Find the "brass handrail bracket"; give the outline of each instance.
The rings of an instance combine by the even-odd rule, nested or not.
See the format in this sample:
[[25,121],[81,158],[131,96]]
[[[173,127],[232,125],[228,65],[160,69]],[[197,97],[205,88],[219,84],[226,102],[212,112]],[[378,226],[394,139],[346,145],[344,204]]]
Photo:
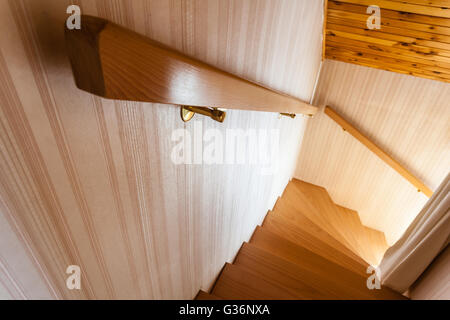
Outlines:
[[205,116],[207,116],[214,120],[222,123],[224,120],[226,116],[226,112],[218,109],[218,108],[197,107],[193,106],[181,106],[180,114],[183,121],[186,122],[192,119],[193,117],[196,113],[201,114]]
[[296,117],[296,114],[288,113],[279,113],[280,117],[281,116],[289,117],[293,119]]

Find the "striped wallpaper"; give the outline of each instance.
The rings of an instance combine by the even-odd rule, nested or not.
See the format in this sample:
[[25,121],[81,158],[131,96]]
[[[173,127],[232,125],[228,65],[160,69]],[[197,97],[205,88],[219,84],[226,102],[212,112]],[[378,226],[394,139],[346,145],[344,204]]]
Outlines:
[[[98,15],[125,26],[218,67],[305,100],[310,100],[320,63],[321,47],[322,1],[236,0],[232,1],[204,0],[84,0],[80,1],[48,0],[0,0],[0,177],[0,298],[9,299],[115,298],[119,299],[192,298],[200,288],[207,290],[225,262],[232,260],[243,241],[248,240],[255,225],[260,222],[292,175],[306,121],[303,117],[278,119],[277,114],[236,111],[229,111],[224,125],[196,116],[205,128],[216,128],[222,132],[228,128],[280,129],[279,172],[275,175],[261,175],[259,169],[250,165],[174,165],[169,158],[174,143],[170,139],[173,129],[185,128],[193,134],[193,123],[181,123],[179,109],[174,106],[104,100],[77,90],[74,84],[63,44],[63,29],[67,5],[74,3],[80,5],[84,14]],[[72,264],[81,266],[81,290],[68,290],[65,283],[67,266]]]

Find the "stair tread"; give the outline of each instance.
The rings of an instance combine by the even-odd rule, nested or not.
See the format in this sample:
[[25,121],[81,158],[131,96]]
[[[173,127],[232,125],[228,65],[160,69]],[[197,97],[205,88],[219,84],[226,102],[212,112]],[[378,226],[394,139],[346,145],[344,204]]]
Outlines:
[[367,261],[370,265],[376,265],[377,261],[376,256],[374,252],[374,245],[370,241],[367,234],[365,227],[361,222],[359,216],[357,212],[341,206],[337,206],[338,210],[340,210],[343,215],[347,215],[349,217],[348,222],[354,232],[352,232],[352,236],[356,236],[358,245],[357,249],[360,256]]
[[263,228],[280,236],[321,256],[342,266],[360,274],[365,275],[368,264],[349,250],[344,247],[339,249],[322,241],[317,237],[287,222],[282,220],[282,217],[270,215],[266,218]]
[[383,257],[384,254],[388,248],[389,247],[386,241],[386,239],[384,233],[369,227],[364,226],[366,233],[367,237],[369,240],[373,249],[373,253],[375,257],[374,265],[378,265],[381,261]]
[[336,239],[330,234],[321,228],[293,206],[282,199],[280,199],[276,210],[270,214],[274,216],[283,218],[298,229],[300,229],[313,235],[318,238],[322,241],[338,250],[357,261],[366,266],[367,265],[367,261],[363,259],[360,255],[355,253],[346,246]]
[[369,290],[366,285],[367,278],[344,267],[333,262],[271,232],[263,229],[262,227],[257,227],[250,241],[250,243],[279,257],[297,265],[302,268],[316,274],[317,276],[332,282],[338,287],[346,287],[349,295],[356,299],[403,299],[404,297],[387,288],[383,288],[380,290]]
[[208,293],[201,290],[200,290],[195,299],[196,300],[222,300],[222,299],[214,295]]
[[[328,222],[318,213],[316,208],[310,203],[310,199],[305,195],[298,190],[296,188],[292,180],[286,187],[280,200],[281,200],[293,206],[300,212],[305,216],[312,221],[322,229],[330,233],[330,226]],[[278,208],[276,207],[274,210]]]
[[[316,209],[316,213],[321,216],[322,220],[328,221],[334,228],[324,229],[348,248],[367,262],[372,265],[378,265],[388,247],[383,232],[364,226],[361,221],[357,212],[335,204],[325,188],[302,181],[294,178],[291,182],[294,187],[289,190],[296,189],[302,197],[309,199],[311,205]],[[293,193],[286,188],[287,191]]]
[[287,260],[272,254],[250,243],[245,242],[235,260],[234,264],[245,267],[252,272],[257,274],[268,281],[278,283],[292,290],[296,295],[298,299],[351,299],[356,297],[348,294],[346,287],[340,287],[311,271]]
[[341,214],[332,200],[328,193],[324,188],[295,179],[291,181],[295,188],[310,198],[311,203],[316,209],[319,215],[330,224],[332,225],[331,234],[351,250],[357,254],[356,245],[352,242],[352,238],[348,236],[349,232],[342,232],[348,228],[345,220],[346,216]]
[[296,295],[287,288],[275,283],[269,282],[243,267],[229,264],[227,262],[212,291],[212,294],[223,299],[242,300],[276,300],[283,299],[287,300],[296,299]]

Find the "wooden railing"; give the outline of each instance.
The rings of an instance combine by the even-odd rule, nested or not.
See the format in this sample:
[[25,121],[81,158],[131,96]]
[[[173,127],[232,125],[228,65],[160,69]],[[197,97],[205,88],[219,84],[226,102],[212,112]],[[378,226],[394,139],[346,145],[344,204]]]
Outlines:
[[346,131],[354,137],[364,145],[386,163],[416,187],[419,192],[423,192],[427,197],[431,197],[433,193],[428,187],[405,168],[397,161],[390,156],[373,142],[365,136],[354,127],[342,117],[338,113],[328,106],[326,106],[325,110],[325,114],[326,114],[337,123]]
[[103,97],[113,99],[205,107],[217,107],[229,109],[239,109],[312,115],[316,113],[318,108],[298,99],[262,86],[224,71],[200,61],[187,56],[151,39],[103,19],[89,16],[81,16],[81,29],[65,30],[65,37],[67,49],[75,79],[78,88]]

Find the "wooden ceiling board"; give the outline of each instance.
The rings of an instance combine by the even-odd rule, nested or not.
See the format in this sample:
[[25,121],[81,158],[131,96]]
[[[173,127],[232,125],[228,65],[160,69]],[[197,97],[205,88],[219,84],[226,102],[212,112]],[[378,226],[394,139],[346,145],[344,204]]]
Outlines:
[[[329,0],[326,12],[327,18],[325,32],[325,58],[371,67],[450,83],[450,1],[398,1],[380,0],[376,1],[356,0]],[[377,5],[381,8],[380,13],[380,29],[369,29],[366,24],[369,15],[365,11],[369,5]]]

